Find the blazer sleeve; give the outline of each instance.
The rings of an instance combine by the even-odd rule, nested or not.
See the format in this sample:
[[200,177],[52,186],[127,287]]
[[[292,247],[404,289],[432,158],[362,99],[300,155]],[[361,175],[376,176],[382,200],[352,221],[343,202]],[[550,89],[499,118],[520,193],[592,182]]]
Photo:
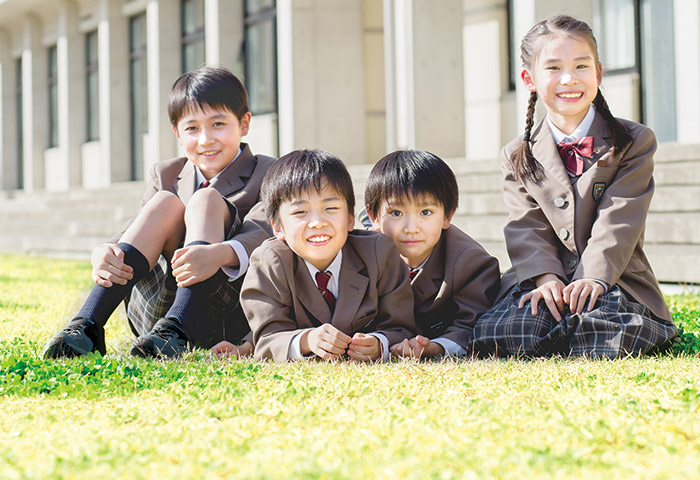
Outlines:
[[378,302],[377,320],[373,331],[385,335],[389,341],[389,346],[400,342],[415,335],[416,329],[413,307],[413,294],[407,269],[400,257],[398,249],[395,243],[390,237],[383,235],[377,235],[377,247],[375,251],[378,268],[378,282],[377,286]]
[[473,248],[462,253],[455,263],[452,282],[455,287],[453,300],[457,307],[454,320],[441,336],[453,341],[459,344],[466,349],[469,344],[474,326],[479,317],[493,305],[500,288],[500,272],[498,259],[488,254],[483,248]]
[[504,230],[507,249],[512,265],[515,269],[518,284],[535,278],[541,275],[550,273],[565,279],[566,273],[559,257],[556,237],[550,223],[538,204],[528,192],[523,183],[516,178],[505,148],[502,153],[502,170],[504,177],[504,200],[509,213],[509,218]]
[[241,295],[241,304],[252,331],[255,348],[255,356],[256,360],[271,359],[278,361],[287,361],[292,338],[304,330],[299,329],[293,315],[293,296],[287,275],[293,275],[293,272],[285,272],[284,266],[280,256],[266,248],[264,253],[258,250],[251,256],[250,265],[242,286]]
[[259,201],[246,215],[243,219],[239,232],[232,238],[238,241],[243,245],[250,256],[255,249],[262,244],[262,242],[273,235],[271,227],[264,210],[263,204]]
[[591,235],[572,279],[592,278],[601,280],[612,286],[616,284],[626,268],[643,233],[647,214],[654,190],[653,171],[653,156],[657,147],[656,138],[651,129],[640,125],[639,131],[620,160],[618,171],[599,201],[598,213],[591,230]]
[[136,218],[139,213],[150,199],[153,198],[158,191],[162,190],[162,184],[157,168],[159,163],[155,162],[149,170],[149,175],[144,193],[140,202],[136,215],[135,215],[125,223],[120,232],[114,235],[109,241],[109,243],[117,243]]

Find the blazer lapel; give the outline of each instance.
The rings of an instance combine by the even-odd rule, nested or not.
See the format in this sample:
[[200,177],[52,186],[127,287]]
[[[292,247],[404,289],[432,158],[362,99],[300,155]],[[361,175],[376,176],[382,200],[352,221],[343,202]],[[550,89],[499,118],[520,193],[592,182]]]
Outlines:
[[196,187],[195,183],[196,181],[195,167],[190,161],[186,161],[184,166],[177,181],[177,194],[184,204],[187,204],[195,191]]
[[444,268],[445,263],[444,259],[445,255],[445,231],[443,231],[440,240],[434,249],[425,265],[418,274],[411,284],[414,294],[414,302],[417,306],[421,305],[427,300],[434,299],[443,283],[445,273]]
[[246,184],[247,180],[252,174],[255,168],[256,161],[248,145],[241,142],[241,152],[238,158],[212,182],[212,186],[216,188],[223,196],[227,197],[237,191],[242,189]]
[[545,119],[543,119],[536,128],[532,136],[533,141],[532,150],[534,156],[540,163],[546,172],[546,178],[555,179],[567,188],[567,190],[572,190],[571,182],[554,140],[554,138]]
[[343,255],[339,281],[339,293],[333,317],[333,322],[336,327],[343,331],[348,331],[365,296],[369,283],[365,265],[359,257],[352,246],[347,242],[343,249]]
[[601,157],[610,152],[612,146],[611,141],[611,135],[604,119],[601,114],[596,113],[594,120],[589,131],[588,135],[594,137],[594,146],[593,153],[590,159],[584,159],[588,163],[587,167],[596,166],[600,160],[605,165],[598,165],[601,166],[609,166],[610,157],[604,159]]
[[295,266],[294,279],[296,287],[296,292],[299,302],[303,305],[307,312],[315,318],[320,323],[331,323],[331,313],[330,308],[321,294],[306,265],[303,260],[295,256]]

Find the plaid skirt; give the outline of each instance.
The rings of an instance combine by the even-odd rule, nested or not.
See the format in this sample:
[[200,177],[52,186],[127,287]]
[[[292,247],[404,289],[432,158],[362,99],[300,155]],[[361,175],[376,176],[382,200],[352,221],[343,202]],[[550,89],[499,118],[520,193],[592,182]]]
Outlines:
[[561,322],[557,322],[550,313],[544,301],[540,302],[537,315],[533,317],[529,301],[522,309],[518,309],[519,299],[525,292],[516,284],[508,294],[480,317],[473,331],[472,346],[475,354],[482,355],[541,357],[556,355],[612,359],[626,356],[650,353],[656,348],[662,347],[677,336],[677,328],[671,323],[658,318],[645,306],[636,302],[618,286],[614,286],[605,294],[597,300],[595,308],[591,312],[585,311],[580,314],[572,313],[566,308]]
[[[188,322],[188,333],[196,346],[203,348],[210,348],[221,340],[226,340],[235,344],[240,343],[251,331],[240,304],[240,293],[242,277],[230,283],[228,276],[220,269],[215,275],[217,286],[209,298],[207,311]],[[161,255],[154,268],[143,278],[135,284],[130,295],[125,301],[128,321],[132,331],[137,337],[148,333],[159,319],[165,316],[174,301],[177,288],[170,263]]]

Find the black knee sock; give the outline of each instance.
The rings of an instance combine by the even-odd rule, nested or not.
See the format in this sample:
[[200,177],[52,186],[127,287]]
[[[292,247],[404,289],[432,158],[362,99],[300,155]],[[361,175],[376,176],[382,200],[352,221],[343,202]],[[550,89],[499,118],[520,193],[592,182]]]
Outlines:
[[[187,287],[181,287],[177,288],[176,295],[173,303],[165,316],[167,318],[172,318],[178,320],[186,329],[188,321],[195,315],[203,313],[208,307],[208,298],[216,285],[215,275],[203,281]],[[185,246],[204,245],[209,245],[209,242],[201,241],[193,241]]]
[[119,304],[130,292],[132,286],[140,280],[150,269],[149,262],[137,248],[127,243],[118,243],[118,245],[124,253],[124,263],[132,267],[134,272],[132,279],[128,281],[126,285],[122,285],[114,284],[110,287],[103,287],[96,284],[91,291],[88,297],[80,311],[76,316],[81,318],[92,319],[97,325],[104,326],[109,317]]

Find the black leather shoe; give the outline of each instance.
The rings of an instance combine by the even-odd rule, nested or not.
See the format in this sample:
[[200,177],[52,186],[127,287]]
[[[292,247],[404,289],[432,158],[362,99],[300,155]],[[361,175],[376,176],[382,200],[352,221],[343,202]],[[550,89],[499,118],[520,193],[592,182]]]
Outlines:
[[95,352],[105,355],[106,351],[105,341],[104,328],[95,324],[92,320],[76,317],[60,332],[50,339],[46,344],[43,355],[46,359],[69,358],[85,355]]
[[176,358],[187,352],[187,346],[189,341],[189,337],[178,320],[170,318],[161,318],[154,326],[149,333],[139,337],[135,340],[130,351],[130,355],[146,358],[150,357],[157,358]]

